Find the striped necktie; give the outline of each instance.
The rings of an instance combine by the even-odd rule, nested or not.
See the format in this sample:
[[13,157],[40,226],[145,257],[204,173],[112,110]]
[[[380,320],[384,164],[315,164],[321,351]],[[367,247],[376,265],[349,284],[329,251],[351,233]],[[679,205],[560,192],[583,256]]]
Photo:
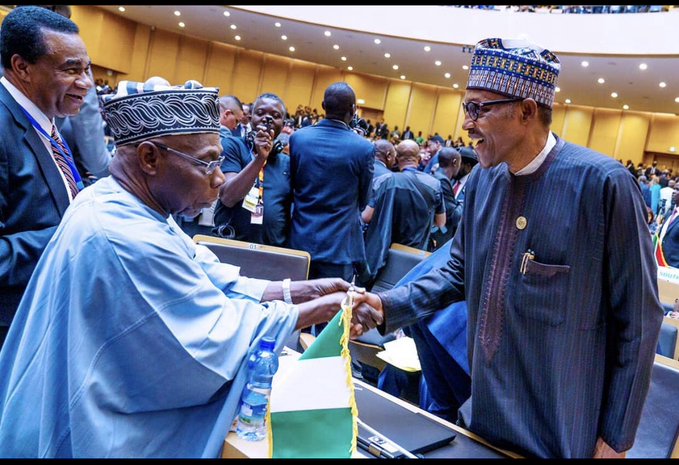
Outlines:
[[75,198],[79,191],[77,184],[69,165],[65,157],[65,154],[69,153],[68,150],[57,133],[55,125],[52,125],[51,134],[52,139],[57,143],[61,150],[58,150],[52,145],[52,154],[59,168],[62,172],[66,180],[73,199]]

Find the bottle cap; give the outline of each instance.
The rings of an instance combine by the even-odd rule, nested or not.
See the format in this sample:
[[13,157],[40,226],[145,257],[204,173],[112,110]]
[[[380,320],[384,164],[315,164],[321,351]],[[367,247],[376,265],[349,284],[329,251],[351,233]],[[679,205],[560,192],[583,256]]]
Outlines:
[[275,346],[275,339],[272,337],[263,337],[260,341],[260,349],[273,351]]

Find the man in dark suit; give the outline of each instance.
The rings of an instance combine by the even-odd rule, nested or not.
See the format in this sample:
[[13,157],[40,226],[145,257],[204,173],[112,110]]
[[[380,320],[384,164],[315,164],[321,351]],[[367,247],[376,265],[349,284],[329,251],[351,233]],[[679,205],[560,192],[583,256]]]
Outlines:
[[0,167],[4,167],[0,172],[0,345],[4,339],[26,286],[38,260],[68,206],[83,185],[75,167],[72,155],[54,126],[55,118],[78,114],[88,91],[93,85],[89,75],[90,60],[76,25],[67,18],[42,7],[21,7],[14,10],[4,19],[0,33],[0,52],[5,75],[0,81]]
[[228,96],[224,96],[219,99],[220,117],[220,134],[221,138],[234,136],[235,137],[241,137],[241,131],[239,125],[239,123],[243,116],[243,105],[237,97],[230,95]]
[[[672,266],[670,267],[679,268],[679,189],[675,188],[672,199],[674,207],[666,216],[667,220],[659,230],[659,243],[661,244],[662,258],[663,262],[659,259],[659,265]],[[656,254],[659,252],[656,249]]]
[[370,193],[374,167],[374,146],[367,140],[352,131],[348,125],[356,110],[356,100],[354,90],[347,83],[334,83],[326,89],[322,105],[327,117],[316,125],[298,130],[290,137],[291,182],[294,202],[290,243],[292,248],[305,250],[311,254],[310,278],[331,277],[341,277],[350,281],[354,273],[360,274],[366,258],[359,214],[367,204]]

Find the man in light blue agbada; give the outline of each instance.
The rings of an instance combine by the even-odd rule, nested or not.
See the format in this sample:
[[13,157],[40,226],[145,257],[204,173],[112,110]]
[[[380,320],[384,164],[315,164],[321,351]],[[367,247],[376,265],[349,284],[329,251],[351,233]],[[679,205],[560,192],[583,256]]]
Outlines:
[[[215,201],[224,178],[220,166],[218,90],[190,81],[183,87],[146,88],[140,83],[120,82],[118,92],[105,103],[105,118],[113,131],[118,151],[110,167],[110,175],[82,191],[68,210],[34,271],[0,356],[0,457],[217,457],[235,416],[246,375],[246,360],[263,336],[275,337],[278,351],[293,330],[330,320],[338,310],[349,284],[338,278],[291,283],[291,304],[285,304],[282,283],[241,277],[237,267],[221,263],[207,248],[193,243],[172,220],[172,215],[193,215]],[[354,335],[382,322],[381,314],[360,303],[354,310]],[[257,144],[272,145],[269,133],[258,131]]]

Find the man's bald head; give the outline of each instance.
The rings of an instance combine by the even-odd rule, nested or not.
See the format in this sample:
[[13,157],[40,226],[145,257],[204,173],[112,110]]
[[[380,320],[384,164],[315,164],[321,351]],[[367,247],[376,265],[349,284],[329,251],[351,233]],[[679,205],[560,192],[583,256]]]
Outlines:
[[420,148],[418,144],[413,140],[408,140],[400,142],[396,147],[397,159],[400,169],[409,165],[415,165],[419,164],[420,157],[419,156]]

